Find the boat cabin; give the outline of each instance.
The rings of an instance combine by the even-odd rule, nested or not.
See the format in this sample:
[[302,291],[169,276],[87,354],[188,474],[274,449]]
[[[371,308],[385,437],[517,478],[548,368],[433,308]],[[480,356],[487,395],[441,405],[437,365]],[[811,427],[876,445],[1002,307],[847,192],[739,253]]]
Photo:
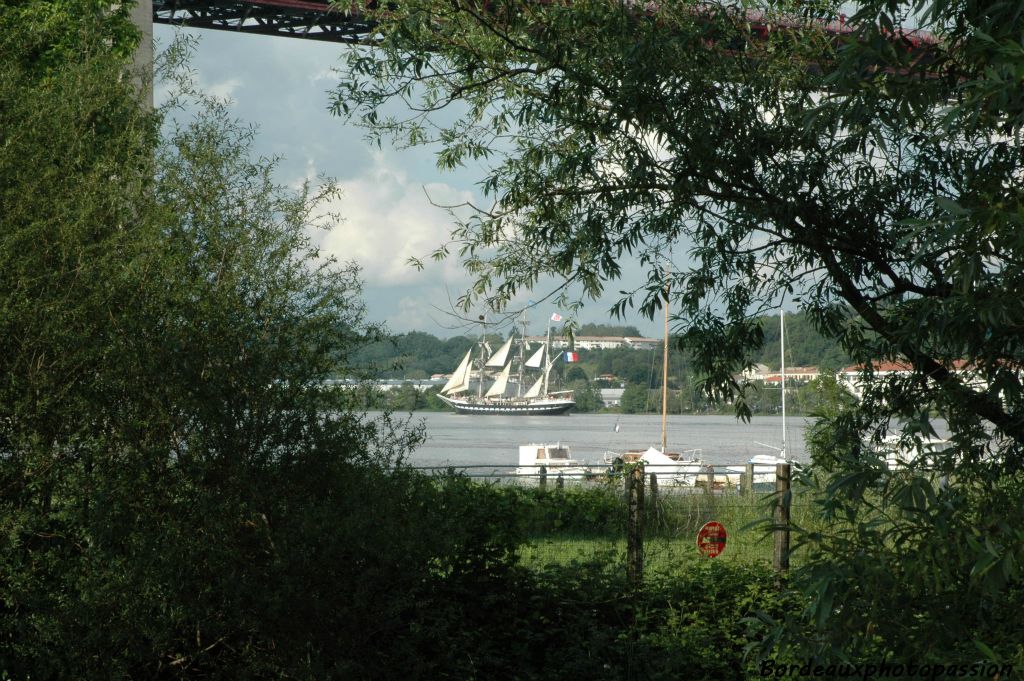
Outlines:
[[572,459],[569,447],[559,444],[535,444],[519,445],[519,466],[555,466],[578,465],[578,462]]

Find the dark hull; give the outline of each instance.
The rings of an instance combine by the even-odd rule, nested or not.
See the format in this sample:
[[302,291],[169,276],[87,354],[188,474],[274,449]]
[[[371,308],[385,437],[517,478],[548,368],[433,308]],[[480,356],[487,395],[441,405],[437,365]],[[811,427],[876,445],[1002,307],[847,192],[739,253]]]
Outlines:
[[487,402],[475,400],[460,400],[439,396],[439,398],[451,407],[458,413],[480,415],[559,415],[569,413],[575,406],[575,401],[567,399],[557,399],[502,401]]

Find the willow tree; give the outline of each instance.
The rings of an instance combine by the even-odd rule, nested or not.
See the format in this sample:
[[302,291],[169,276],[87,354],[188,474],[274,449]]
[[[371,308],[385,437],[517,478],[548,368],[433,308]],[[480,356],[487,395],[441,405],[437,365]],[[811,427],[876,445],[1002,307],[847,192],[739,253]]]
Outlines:
[[[1024,450],[1021,378],[1024,258],[1020,131],[1024,115],[1020,78],[1024,57],[1016,29],[1024,4],[868,1],[847,19],[834,4],[642,2],[604,0],[540,3],[511,0],[404,0],[377,14],[379,43],[350,51],[333,109],[364,124],[372,139],[435,147],[440,168],[479,167],[482,204],[433,255],[458,257],[476,280],[461,302],[499,307],[547,276],[561,277],[592,299],[623,275],[623,259],[638,259],[647,269],[647,283],[623,293],[615,312],[636,304],[649,315],[666,303],[712,394],[733,396],[746,417],[745,385],[733,377],[763,340],[756,316],[773,305],[797,306],[865,368],[863,401],[828,415],[815,437],[827,530],[807,537],[812,542],[798,583],[808,598],[804,619],[816,633],[787,636],[823,656],[888,653],[931,658],[1011,655],[1015,648],[991,626],[1010,593],[1019,601],[1021,548],[1019,486]],[[908,446],[932,432],[928,417],[936,412],[949,421],[956,447],[935,459],[933,470],[891,475],[873,446],[894,420],[902,423]],[[874,379],[873,361],[902,361],[910,371],[900,378]],[[953,486],[933,485],[934,470],[956,478]],[[666,301],[664,257],[675,255]],[[906,605],[903,616],[891,616],[893,598]],[[921,33],[897,28],[915,23]]]
[[313,245],[314,231],[332,224],[323,202],[334,185],[283,187],[274,182],[275,162],[252,154],[253,131],[233,119],[225,105],[202,100],[178,125],[141,106],[129,72],[134,32],[124,15],[91,0],[11,4],[0,12],[0,280],[0,677],[35,678],[386,678],[397,647],[376,645],[381,638],[410,646],[408,603],[423,603],[447,560],[458,564],[490,539],[486,533],[467,538],[475,524],[442,500],[432,481],[386,469],[419,435],[355,412],[346,394],[323,385],[373,329],[364,319],[357,266],[323,257]]

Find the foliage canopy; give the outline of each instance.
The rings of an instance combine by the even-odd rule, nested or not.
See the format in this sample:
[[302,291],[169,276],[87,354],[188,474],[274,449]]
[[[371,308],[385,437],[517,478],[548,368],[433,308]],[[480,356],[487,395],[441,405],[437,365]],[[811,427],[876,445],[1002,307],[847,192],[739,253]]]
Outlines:
[[[1019,506],[997,501],[1019,487],[1024,454],[1023,334],[1024,229],[1022,47],[1018,37],[1022,4],[876,0],[859,3],[840,31],[822,28],[839,17],[839,3],[618,2],[603,0],[545,3],[409,0],[379,16],[382,40],[376,49],[353,49],[335,98],[335,110],[363,122],[372,138],[438,146],[438,166],[481,165],[484,206],[456,226],[437,258],[454,251],[477,280],[461,302],[500,307],[550,274],[579,284],[585,297],[595,297],[623,273],[622,259],[637,258],[647,269],[647,285],[624,293],[617,310],[636,304],[648,314],[670,303],[682,341],[713,394],[736,397],[739,415],[749,415],[744,385],[733,378],[765,340],[758,314],[778,305],[796,305],[865,370],[863,400],[828,411],[815,438],[824,517],[836,520],[834,531],[804,537],[821,551],[795,582],[810,596],[806,618],[821,635],[793,634],[785,640],[822,656],[873,655],[882,649],[926,657],[1023,654],[987,623],[1020,593],[1024,541]],[[893,473],[881,461],[882,438],[891,427],[902,427],[906,448],[933,434],[930,418],[937,412],[950,426],[954,447]],[[875,377],[874,361],[899,361],[911,369],[906,376]],[[897,28],[912,20],[935,38],[917,38]],[[893,599],[907,602],[907,620],[892,621]],[[780,29],[757,35],[750,26],[757,21]],[[671,252],[686,261],[664,266]]]

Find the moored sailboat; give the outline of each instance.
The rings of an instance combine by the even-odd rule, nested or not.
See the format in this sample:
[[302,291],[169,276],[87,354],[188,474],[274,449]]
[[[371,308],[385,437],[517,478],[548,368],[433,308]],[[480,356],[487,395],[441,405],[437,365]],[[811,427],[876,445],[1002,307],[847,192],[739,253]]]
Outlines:
[[695,486],[699,475],[703,473],[705,468],[700,449],[693,449],[676,452],[669,451],[667,429],[668,393],[667,389],[668,373],[669,327],[669,309],[666,295],[664,314],[664,341],[662,375],[661,450],[652,446],[644,450],[631,450],[620,453],[610,451],[605,453],[605,462],[613,466],[632,463],[642,463],[646,471],[657,475],[660,484],[680,486]]
[[[752,476],[751,485],[760,485],[775,484],[777,464],[794,463],[787,457],[786,374],[785,351],[785,312],[780,307],[780,371],[782,438],[781,447],[759,442],[754,443],[776,450],[779,454],[758,454],[751,457],[748,462]],[[736,481],[737,483],[746,470],[746,467],[734,466],[728,469],[728,475],[730,482]]]

